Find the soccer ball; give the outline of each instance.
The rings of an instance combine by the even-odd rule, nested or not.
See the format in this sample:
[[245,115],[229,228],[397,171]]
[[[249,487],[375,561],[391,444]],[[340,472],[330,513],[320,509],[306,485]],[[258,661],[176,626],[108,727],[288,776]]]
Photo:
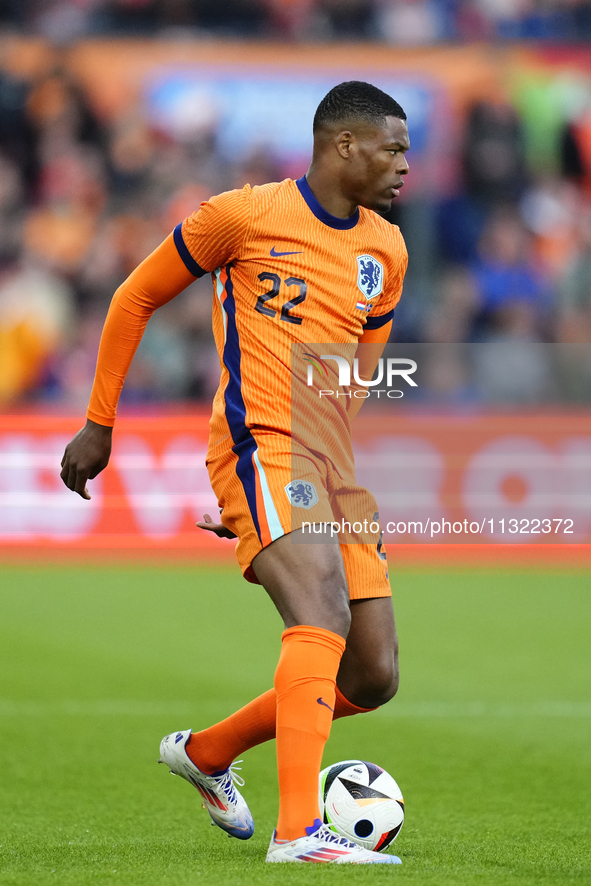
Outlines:
[[404,801],[400,790],[394,779],[380,767],[372,763],[358,760],[349,760],[337,763],[322,770],[319,782],[319,803],[324,822],[340,835],[369,850],[382,851],[398,836],[404,820]]

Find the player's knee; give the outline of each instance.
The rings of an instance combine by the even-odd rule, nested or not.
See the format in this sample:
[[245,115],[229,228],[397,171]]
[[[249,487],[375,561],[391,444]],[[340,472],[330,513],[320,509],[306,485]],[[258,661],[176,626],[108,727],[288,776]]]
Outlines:
[[399,686],[399,671],[397,665],[393,664],[392,668],[388,672],[383,674],[383,678],[381,686],[382,694],[382,699],[381,704],[384,704],[391,700],[397,693]]
[[382,706],[391,700],[397,692],[399,684],[399,674],[397,662],[394,657],[385,656],[381,659],[376,659],[371,670],[366,676],[363,687],[360,691],[360,697],[359,706],[370,708]]

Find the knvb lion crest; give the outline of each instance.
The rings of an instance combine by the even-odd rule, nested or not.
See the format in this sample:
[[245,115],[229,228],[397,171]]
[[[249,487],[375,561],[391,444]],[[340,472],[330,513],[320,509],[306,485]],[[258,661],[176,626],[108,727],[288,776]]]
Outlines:
[[313,484],[305,480],[297,479],[290,483],[285,487],[285,491],[292,506],[302,508],[309,509],[319,502],[319,497]]
[[383,268],[382,264],[370,255],[357,256],[358,272],[357,285],[360,290],[366,297],[369,301],[381,293],[383,288]]

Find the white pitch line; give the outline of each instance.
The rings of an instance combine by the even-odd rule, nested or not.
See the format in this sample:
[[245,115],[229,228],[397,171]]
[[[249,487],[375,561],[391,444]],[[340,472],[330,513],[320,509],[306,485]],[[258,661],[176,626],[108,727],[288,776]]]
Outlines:
[[570,702],[566,701],[516,702],[448,702],[442,701],[394,702],[380,709],[381,715],[391,718],[515,718],[523,717],[578,718],[591,718],[591,701]]
[[[578,702],[556,701],[516,703],[474,702],[394,702],[378,710],[378,714],[392,719],[463,718],[512,718],[516,717],[591,718],[591,702]],[[106,699],[92,701],[76,700],[65,700],[53,702],[43,702],[0,699],[0,717],[21,716],[38,717],[56,715],[83,716],[195,716],[196,704],[178,702]],[[228,710],[240,707],[244,699],[208,704],[208,709],[217,708]]]
[[[179,702],[131,700],[119,699],[102,699],[93,701],[79,700],[66,700],[51,702],[43,702],[0,699],[0,717],[19,716],[29,716],[38,717],[55,715],[84,716],[167,716],[194,717],[197,709],[197,704]],[[219,709],[227,715],[244,704],[243,698],[216,703],[209,703],[208,708]]]

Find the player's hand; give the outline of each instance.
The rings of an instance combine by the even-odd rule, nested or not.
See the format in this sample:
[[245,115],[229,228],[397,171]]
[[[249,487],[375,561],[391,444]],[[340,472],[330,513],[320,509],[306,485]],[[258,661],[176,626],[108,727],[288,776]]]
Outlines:
[[67,446],[61,464],[61,478],[67,487],[89,501],[91,497],[86,485],[88,479],[94,479],[107,465],[111,454],[112,438],[112,428],[87,420],[85,427],[80,430]]
[[237,538],[237,536],[221,523],[214,523],[214,522],[209,514],[204,514],[204,520],[196,523],[196,526],[203,529],[214,532],[218,537],[232,539]]

